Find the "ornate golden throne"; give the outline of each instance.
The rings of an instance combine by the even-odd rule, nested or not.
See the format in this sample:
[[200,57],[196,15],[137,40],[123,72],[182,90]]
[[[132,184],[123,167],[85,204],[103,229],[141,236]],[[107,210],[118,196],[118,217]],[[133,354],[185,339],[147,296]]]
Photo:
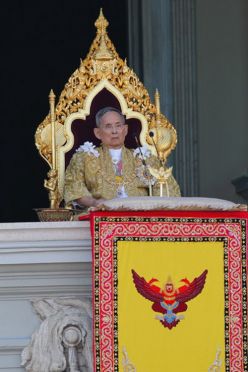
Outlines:
[[48,178],[44,181],[44,185],[49,192],[50,208],[56,210],[62,205],[65,170],[75,150],[86,141],[94,142],[95,146],[99,144],[93,133],[95,113],[103,107],[108,106],[119,108],[125,116],[129,127],[129,131],[125,144],[129,148],[137,148],[137,137],[141,146],[146,146],[165,163],[168,156],[175,147],[177,142],[177,133],[173,126],[160,111],[159,93],[155,92],[155,103],[151,102],[148,92],[132,69],[128,67],[126,60],[121,59],[107,34],[108,23],[101,10],[98,18],[95,23],[97,31],[87,56],[80,64],[79,68],[71,76],[65,86],[55,107],[55,96],[52,91],[49,96],[50,106],[50,112],[38,127],[35,136],[35,142],[41,156],[45,159],[49,166]]

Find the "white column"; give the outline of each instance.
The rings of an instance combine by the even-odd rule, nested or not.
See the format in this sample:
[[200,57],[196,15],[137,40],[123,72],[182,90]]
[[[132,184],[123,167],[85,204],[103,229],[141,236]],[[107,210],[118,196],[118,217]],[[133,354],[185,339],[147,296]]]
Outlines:
[[172,119],[172,64],[171,27],[172,27],[170,11],[170,0],[142,0],[141,2],[136,0],[129,0],[129,55],[128,62],[148,90],[151,98],[154,102],[154,96],[156,88],[159,90],[161,101],[161,110],[171,121]]
[[172,162],[174,166],[174,173],[179,183],[184,196],[198,196],[198,142],[197,119],[196,74],[195,16],[195,0],[129,0],[129,64],[139,76],[152,98],[154,94],[155,88],[159,88],[161,100],[161,110],[174,125],[178,133],[178,144],[172,156]]
[[195,10],[195,0],[177,0],[171,2],[172,6],[172,20],[173,52],[173,92],[174,114],[174,120],[178,133],[178,145],[175,152],[176,172],[176,177],[185,196],[197,196],[199,187],[198,156],[198,136],[197,115],[196,60]]

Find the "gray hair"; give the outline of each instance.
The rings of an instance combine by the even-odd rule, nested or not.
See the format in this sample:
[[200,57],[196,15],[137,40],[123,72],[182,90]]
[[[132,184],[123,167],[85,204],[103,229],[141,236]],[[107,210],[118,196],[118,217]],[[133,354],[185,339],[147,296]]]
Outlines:
[[122,124],[125,124],[125,118],[121,111],[116,108],[110,107],[105,107],[101,109],[100,109],[97,113],[95,117],[96,125],[98,127],[100,127],[102,117],[107,113],[110,112],[114,112],[118,113],[121,118],[122,122]]

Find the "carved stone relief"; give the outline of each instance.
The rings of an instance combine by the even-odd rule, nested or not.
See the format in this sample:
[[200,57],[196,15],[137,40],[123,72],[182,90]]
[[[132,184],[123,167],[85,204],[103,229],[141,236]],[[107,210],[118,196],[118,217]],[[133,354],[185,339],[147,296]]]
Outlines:
[[34,309],[42,321],[39,329],[34,332],[29,343],[22,352],[22,366],[29,372],[92,372],[93,368],[92,359],[92,306],[89,300],[82,301],[77,299],[62,297],[64,298],[48,298],[31,301]]

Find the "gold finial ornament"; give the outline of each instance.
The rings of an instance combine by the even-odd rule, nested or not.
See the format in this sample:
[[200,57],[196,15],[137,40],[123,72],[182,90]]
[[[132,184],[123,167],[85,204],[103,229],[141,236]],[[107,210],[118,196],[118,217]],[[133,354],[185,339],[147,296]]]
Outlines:
[[160,186],[160,197],[164,197],[163,186],[165,183],[166,191],[166,196],[168,197],[170,196],[168,183],[167,181],[171,175],[172,173],[172,167],[166,169],[163,165],[159,169],[155,168],[149,166],[148,168],[152,176],[156,178]]
[[56,170],[56,147],[55,128],[55,99],[56,97],[52,89],[51,90],[49,96],[50,111],[51,127],[51,135],[52,153],[52,169],[55,170]]
[[103,15],[102,10],[101,8],[100,13],[100,14],[96,22],[95,21],[95,25],[97,28],[97,32],[100,36],[100,41],[99,46],[95,52],[94,55],[94,59],[99,60],[108,61],[112,59],[113,59],[113,55],[112,51],[108,49],[105,38],[107,34],[107,33],[106,29],[109,24],[108,22]]
[[156,90],[155,95],[155,105],[156,111],[150,125],[150,130],[147,137],[147,142],[150,144],[154,144],[158,152],[158,156],[165,166],[168,157],[173,149],[175,149],[177,142],[177,133],[174,127],[169,121],[160,111],[160,96],[158,90]]
[[[155,156],[156,152],[153,141],[154,140],[158,150],[159,157],[165,162],[169,154],[176,145],[176,132],[171,123],[161,113],[159,99],[155,98],[156,104],[152,103],[147,90],[132,69],[128,67],[126,60],[122,60],[119,56],[107,33],[108,22],[101,11],[95,23],[96,29],[96,35],[85,59],[80,60],[80,65],[69,78],[64,87],[55,106],[55,98],[51,92],[50,112],[38,126],[35,136],[35,142],[39,152],[53,171],[53,180],[55,170],[57,173],[58,195],[63,195],[65,164],[65,156],[74,146],[74,136],[71,129],[74,119],[81,119],[82,125],[91,111],[91,103],[98,93],[105,89],[116,97],[123,113],[128,119],[133,118],[138,119],[141,124],[140,142],[142,146],[147,146]],[[154,132],[153,140],[149,136],[150,131]],[[50,133],[52,125],[52,140]]]
[[103,13],[102,8],[100,8],[100,12],[98,17],[96,21],[95,22],[95,26],[97,29],[97,33],[101,33],[99,34],[104,35],[106,32],[107,26],[108,28],[109,23],[105,17],[104,17]]
[[155,105],[156,111],[152,121],[151,122],[150,129],[147,137],[147,141],[149,144],[153,144],[156,149],[157,155],[160,160],[160,165],[159,169],[149,167],[150,172],[157,180],[160,186],[160,197],[164,196],[163,186],[165,183],[166,191],[166,196],[170,197],[169,190],[167,179],[171,176],[172,172],[172,167],[166,168],[167,159],[172,150],[176,147],[177,141],[177,135],[176,131],[172,125],[165,116],[161,114],[160,107],[160,96],[158,91],[156,88],[155,97]]
[[160,114],[160,96],[158,90],[159,89],[156,89],[155,94],[155,100],[156,112],[156,116],[159,116]]

